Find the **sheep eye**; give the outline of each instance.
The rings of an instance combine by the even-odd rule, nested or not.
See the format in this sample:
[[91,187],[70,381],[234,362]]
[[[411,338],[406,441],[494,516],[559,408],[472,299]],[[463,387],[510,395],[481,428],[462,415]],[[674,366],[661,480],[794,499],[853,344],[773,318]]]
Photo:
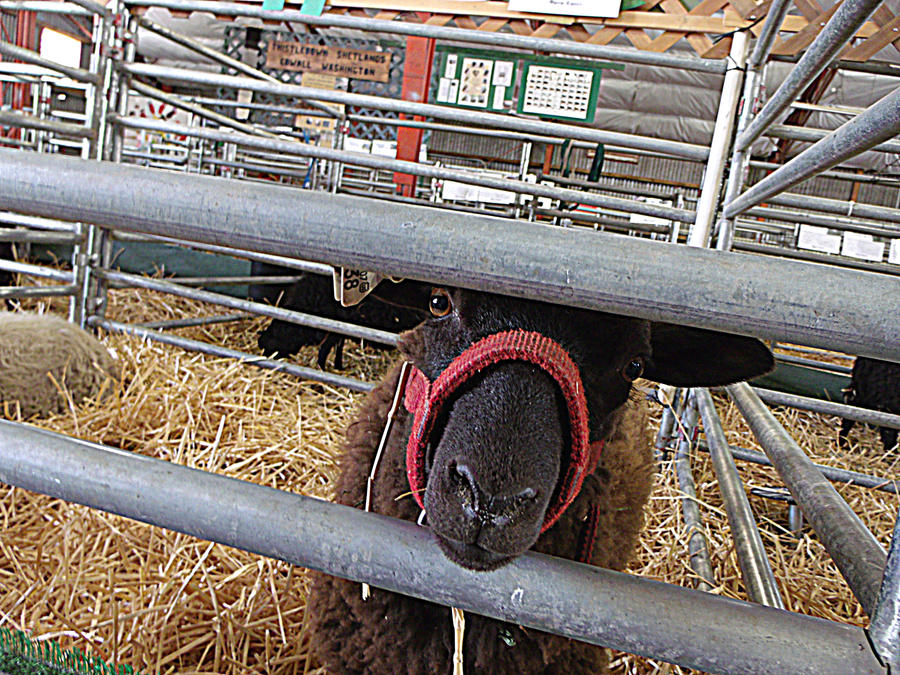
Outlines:
[[449,314],[452,308],[451,302],[449,294],[446,290],[437,288],[432,290],[429,303],[429,308],[432,315],[436,317],[443,317]]
[[643,374],[644,366],[644,360],[640,357],[635,357],[620,371],[623,378],[629,382],[632,382]]

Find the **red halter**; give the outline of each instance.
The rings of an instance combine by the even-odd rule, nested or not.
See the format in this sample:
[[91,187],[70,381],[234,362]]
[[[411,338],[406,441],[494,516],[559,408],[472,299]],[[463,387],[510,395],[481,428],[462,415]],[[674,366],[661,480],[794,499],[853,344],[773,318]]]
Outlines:
[[560,386],[568,408],[571,434],[569,464],[558,488],[556,500],[548,508],[541,532],[545,531],[554,524],[579,493],[585,476],[596,467],[603,442],[590,446],[587,406],[579,370],[563,347],[553,340],[535,332],[514,330],[490,335],[475,343],[454,359],[433,383],[414,365],[405,393],[405,408],[414,415],[412,431],[408,440],[406,460],[408,478],[414,497],[420,506],[424,509],[424,492],[427,480],[425,467],[427,442],[439,413],[458,387],[485,368],[500,361],[515,360],[527,361],[546,371]]

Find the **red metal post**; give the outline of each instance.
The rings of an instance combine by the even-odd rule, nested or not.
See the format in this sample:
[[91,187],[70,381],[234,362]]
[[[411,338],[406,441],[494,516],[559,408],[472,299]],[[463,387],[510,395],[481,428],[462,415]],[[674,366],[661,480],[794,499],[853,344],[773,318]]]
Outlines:
[[[435,38],[409,37],[406,41],[406,54],[403,77],[402,94],[403,100],[427,103],[435,48]],[[424,130],[398,127],[396,158],[416,162],[418,158]],[[405,196],[414,196],[416,176],[400,173],[394,173],[394,182],[399,193]],[[424,120],[419,116],[414,116],[413,120]],[[407,115],[400,115],[401,119],[407,119]]]

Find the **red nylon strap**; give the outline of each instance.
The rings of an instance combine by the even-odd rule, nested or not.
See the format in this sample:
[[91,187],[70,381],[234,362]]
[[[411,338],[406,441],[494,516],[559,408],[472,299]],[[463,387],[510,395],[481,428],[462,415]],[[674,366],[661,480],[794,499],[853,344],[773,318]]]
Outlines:
[[585,476],[595,468],[603,443],[590,445],[587,406],[579,370],[563,347],[553,340],[535,332],[516,330],[493,334],[475,343],[455,359],[432,384],[421,371],[414,367],[405,393],[405,406],[414,416],[412,431],[408,440],[406,461],[408,478],[414,496],[419,505],[424,509],[424,492],[427,480],[425,466],[427,441],[439,414],[458,387],[485,368],[502,361],[517,360],[529,362],[543,369],[559,384],[568,408],[571,438],[569,462],[558,488],[556,499],[548,508],[542,528],[542,532],[553,525],[578,494]]

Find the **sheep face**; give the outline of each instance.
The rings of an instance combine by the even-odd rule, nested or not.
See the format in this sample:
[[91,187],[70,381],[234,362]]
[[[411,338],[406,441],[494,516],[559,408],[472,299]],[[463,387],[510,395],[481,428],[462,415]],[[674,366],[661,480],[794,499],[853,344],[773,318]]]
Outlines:
[[[533,546],[542,532],[548,511],[559,499],[561,477],[566,475],[571,440],[570,417],[559,383],[542,368],[524,361],[503,360],[484,368],[461,385],[442,408],[427,441],[425,463],[427,478],[424,499],[428,522],[447,558],[468,569],[485,570],[497,568]],[[760,341],[694,329],[687,329],[630,318],[471,291],[434,289],[429,301],[432,317],[419,327],[425,352],[412,356],[412,361],[433,383],[452,361],[477,341],[500,332],[520,330],[539,333],[563,346],[580,372],[586,400],[591,444],[605,439],[614,428],[617,411],[627,402],[634,380],[646,369],[648,376],[681,385],[722,384],[764,372],[772,367],[771,355]],[[654,349],[654,333],[665,343]]]

